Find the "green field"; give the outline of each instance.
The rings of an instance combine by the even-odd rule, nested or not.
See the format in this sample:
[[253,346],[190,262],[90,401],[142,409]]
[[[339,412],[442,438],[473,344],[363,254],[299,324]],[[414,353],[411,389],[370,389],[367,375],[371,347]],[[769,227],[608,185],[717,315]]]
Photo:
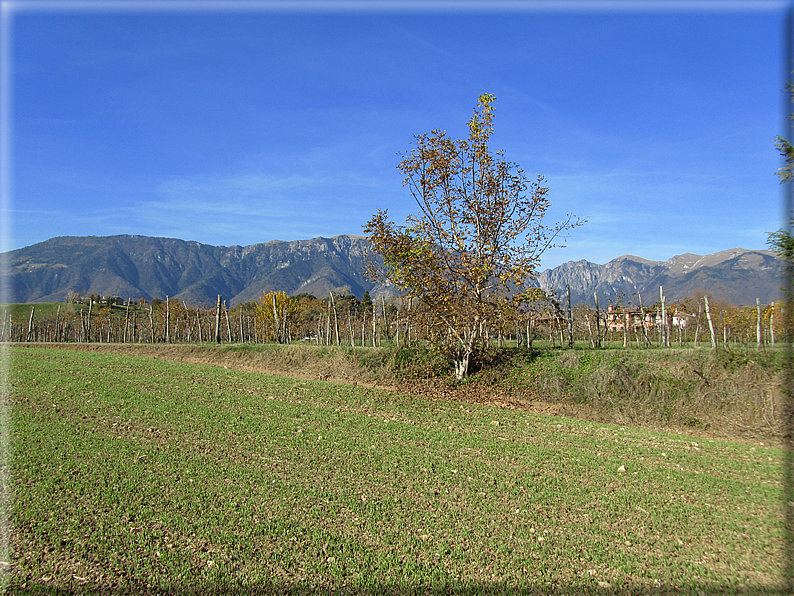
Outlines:
[[11,514],[13,554],[8,593],[93,593],[210,594],[214,593],[455,594],[660,594],[779,593],[783,549],[781,487],[782,451],[768,446],[688,437],[404,395],[355,386],[294,379],[125,355],[37,348],[11,348],[11,442],[14,495]]

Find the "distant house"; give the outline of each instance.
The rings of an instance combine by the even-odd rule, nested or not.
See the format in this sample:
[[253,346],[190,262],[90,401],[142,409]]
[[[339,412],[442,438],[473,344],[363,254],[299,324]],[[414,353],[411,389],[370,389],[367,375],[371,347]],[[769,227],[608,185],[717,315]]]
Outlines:
[[[643,311],[638,309],[615,309],[610,303],[606,316],[606,324],[611,331],[623,331],[628,326],[635,331],[644,327],[648,330],[660,328],[662,321],[660,312],[656,310],[646,310],[643,317]],[[682,329],[686,328],[693,315],[680,311],[677,308],[674,312],[665,312],[669,327],[677,327]]]

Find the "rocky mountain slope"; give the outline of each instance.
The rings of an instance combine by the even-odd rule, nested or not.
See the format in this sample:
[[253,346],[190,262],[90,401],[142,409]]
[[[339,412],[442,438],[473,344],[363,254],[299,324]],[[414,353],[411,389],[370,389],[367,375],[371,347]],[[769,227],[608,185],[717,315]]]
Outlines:
[[367,248],[366,239],[356,236],[340,236],[288,242],[275,241],[247,246],[220,247],[175,239],[123,235],[107,237],[59,237],[8,253],[11,302],[63,301],[70,292],[137,299],[169,296],[194,303],[213,303],[219,293],[231,304],[255,300],[266,291],[281,290],[289,294],[306,293],[323,296],[343,288],[361,297],[366,289],[375,293],[385,291],[364,278],[362,267]]
[[619,257],[602,266],[585,261],[569,262],[540,274],[538,282],[543,289],[565,296],[566,285],[570,285],[572,303],[594,303],[593,293],[597,293],[601,303],[622,298],[629,303],[638,301],[634,294],[641,294],[644,304],[651,304],[659,300],[659,286],[663,287],[666,299],[671,302],[704,292],[736,304],[755,304],[758,297],[763,304],[781,298],[782,261],[770,251],[764,250],[757,251],[737,248],[704,256],[688,253],[676,256],[664,262],[652,261],[629,255]]
[[[344,235],[286,242],[275,241],[247,246],[213,246],[175,239],[122,235],[106,237],[60,237],[7,253],[9,302],[34,302],[63,301],[72,292],[138,299],[173,297],[197,304],[212,304],[219,293],[231,304],[255,300],[265,292],[280,289],[291,295],[303,292],[322,297],[345,288],[360,298],[367,289],[374,296],[393,295],[395,290],[368,282],[362,270],[368,247],[365,237]],[[687,254],[676,256],[665,262],[651,261],[633,256],[622,256],[604,265],[583,261],[569,262],[540,274],[538,282],[542,288],[564,295],[566,286],[570,285],[573,303],[592,302],[596,291],[602,304],[623,297],[631,303],[634,293],[642,294],[644,303],[650,304],[658,300],[660,284],[669,302],[704,291],[738,304],[754,304],[757,297],[765,303],[780,297],[781,261],[769,251],[754,251],[737,248],[706,256]]]

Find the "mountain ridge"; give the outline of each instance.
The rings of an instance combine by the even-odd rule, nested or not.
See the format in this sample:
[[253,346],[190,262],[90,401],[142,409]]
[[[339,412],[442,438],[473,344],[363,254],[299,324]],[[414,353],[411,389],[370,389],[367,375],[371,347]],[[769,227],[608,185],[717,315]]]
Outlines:
[[708,293],[736,304],[754,304],[757,298],[766,303],[782,298],[782,262],[772,251],[734,248],[707,255],[688,253],[674,256],[666,261],[653,261],[631,255],[623,255],[603,265],[594,264],[587,261],[567,262],[556,268],[544,271],[537,277],[540,287],[564,297],[567,285],[571,287],[572,302],[594,303],[593,293],[598,293],[600,301],[606,300],[615,302],[631,300],[634,295],[645,296],[651,303],[658,299],[660,285],[668,301],[676,301],[698,293]]
[[[212,304],[219,293],[231,304],[256,300],[262,293],[277,290],[292,294],[305,292],[321,297],[344,289],[360,297],[368,290],[373,297],[397,295],[395,288],[372,283],[365,277],[362,269],[370,249],[364,236],[343,234],[327,238],[287,241],[275,240],[249,245],[217,246],[171,238],[135,235],[59,237],[5,253],[8,265],[6,279],[10,302],[64,301],[71,292],[146,299],[171,297],[194,303]],[[596,292],[601,303],[633,300],[638,293],[648,305],[658,299],[660,285],[670,302],[704,291],[737,304],[754,304],[757,298],[766,303],[781,297],[782,262],[771,251],[734,248],[707,255],[686,253],[658,262],[625,254],[602,265],[583,260],[571,261],[539,273],[536,282],[543,289],[562,297],[570,286],[573,303],[593,303]]]

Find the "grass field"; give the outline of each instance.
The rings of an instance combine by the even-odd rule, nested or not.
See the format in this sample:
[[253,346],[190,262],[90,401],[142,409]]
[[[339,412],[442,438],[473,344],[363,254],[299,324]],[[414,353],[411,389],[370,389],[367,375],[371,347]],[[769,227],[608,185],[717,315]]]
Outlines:
[[781,451],[765,445],[701,439],[452,402],[423,399],[380,390],[116,354],[33,348],[11,348],[11,443],[15,492],[11,511],[13,556],[8,593],[149,593],[520,594],[614,593],[625,594],[738,594],[779,593],[782,554]]

